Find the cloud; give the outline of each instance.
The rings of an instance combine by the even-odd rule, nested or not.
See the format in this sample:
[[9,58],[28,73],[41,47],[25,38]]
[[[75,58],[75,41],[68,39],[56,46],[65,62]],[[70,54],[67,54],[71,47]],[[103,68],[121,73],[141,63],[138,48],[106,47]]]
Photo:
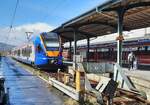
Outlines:
[[12,29],[9,35],[8,36],[9,31],[9,27],[6,27],[0,28],[0,33],[1,31],[0,36],[1,40],[0,41],[4,43],[7,43],[13,45],[19,45],[24,43],[27,42],[26,36],[25,32],[33,32],[33,35],[37,35],[42,32],[48,32],[52,30],[53,28],[54,30],[54,27],[49,25],[45,23],[43,23],[37,22],[39,23],[30,24],[26,24],[14,27]]

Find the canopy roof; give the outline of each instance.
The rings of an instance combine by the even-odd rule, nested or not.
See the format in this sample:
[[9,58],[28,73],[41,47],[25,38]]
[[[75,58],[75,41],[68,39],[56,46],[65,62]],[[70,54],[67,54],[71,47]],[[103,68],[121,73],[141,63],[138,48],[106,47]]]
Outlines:
[[78,40],[94,37],[101,36],[109,34],[116,33],[117,32],[118,22],[118,11],[120,11],[120,8],[123,8],[125,12],[124,14],[123,23],[123,29],[124,31],[128,31],[141,28],[150,27],[150,0],[110,0],[102,4],[87,12],[68,21],[63,24],[59,27],[53,30],[52,32],[56,32],[56,33],[60,34],[61,37],[65,39],[65,42],[74,40],[74,32],[76,32],[77,41]]

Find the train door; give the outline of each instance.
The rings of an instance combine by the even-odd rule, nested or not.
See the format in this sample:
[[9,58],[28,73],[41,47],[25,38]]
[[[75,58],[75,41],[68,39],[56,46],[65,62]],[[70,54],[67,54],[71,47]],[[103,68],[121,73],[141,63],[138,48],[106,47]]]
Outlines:
[[30,65],[33,61],[33,53],[32,46],[34,45],[31,44],[27,47],[28,51],[27,49],[28,55],[28,59],[30,63]]
[[37,65],[41,65],[46,63],[47,62],[47,58],[46,60],[44,54],[45,56],[44,51],[45,50],[43,50],[41,45],[40,44],[36,44],[35,47],[35,60],[34,64]]

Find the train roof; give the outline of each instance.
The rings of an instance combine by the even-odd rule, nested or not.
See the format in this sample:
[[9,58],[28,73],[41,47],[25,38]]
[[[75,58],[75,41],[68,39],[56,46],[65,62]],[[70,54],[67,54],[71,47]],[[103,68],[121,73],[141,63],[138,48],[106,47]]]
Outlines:
[[[136,41],[140,40],[141,41],[145,41],[142,39],[148,39],[150,42],[150,28],[147,28],[147,32],[149,32],[145,34],[145,29],[134,30],[129,33],[125,32],[123,36],[124,36],[124,42],[132,41]],[[90,45],[92,46],[100,44],[104,44],[115,43],[116,41],[117,34],[110,34],[108,35],[103,36],[92,38],[90,40]],[[87,40],[82,40],[77,42],[77,46],[80,47],[87,46]],[[64,48],[68,48],[69,47],[69,43],[65,43],[64,46]],[[73,42],[72,45],[73,47]]]
[[126,31],[148,27],[150,27],[149,21],[150,15],[150,0],[108,0],[108,1],[104,3],[97,6],[89,11],[78,16],[64,23],[59,27],[53,30],[52,32],[54,32],[59,33],[65,40],[63,41],[73,41],[74,39],[74,30],[79,34],[75,35],[77,36],[77,40],[86,39],[88,36],[89,38],[94,37],[101,36],[109,34],[116,33],[117,31],[117,15],[116,11],[120,9],[121,8],[125,8],[126,11],[124,17],[123,30]]

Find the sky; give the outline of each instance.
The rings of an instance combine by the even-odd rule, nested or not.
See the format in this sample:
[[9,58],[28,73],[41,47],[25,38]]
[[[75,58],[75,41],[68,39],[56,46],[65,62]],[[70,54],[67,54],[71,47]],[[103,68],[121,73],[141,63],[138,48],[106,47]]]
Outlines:
[[27,41],[26,38],[25,32],[27,31],[31,31],[35,33],[33,34],[38,34],[44,31],[49,31],[59,26],[65,22],[89,10],[106,1],[107,0],[19,0],[19,2],[16,13],[15,18],[13,23],[13,27],[10,34],[8,36],[9,28],[11,23],[12,17],[15,7],[17,0],[0,0],[0,37],[4,40],[0,40],[0,42],[3,42],[15,45],[20,44],[21,44]]

